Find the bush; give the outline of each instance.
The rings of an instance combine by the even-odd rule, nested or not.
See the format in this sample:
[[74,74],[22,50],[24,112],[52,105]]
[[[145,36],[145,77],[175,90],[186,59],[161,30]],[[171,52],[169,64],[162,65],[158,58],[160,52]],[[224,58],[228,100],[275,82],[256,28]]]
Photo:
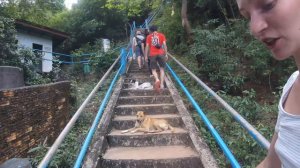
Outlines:
[[[89,65],[92,71],[92,73],[101,74],[105,72],[112,64],[115,60],[119,54],[119,50],[113,51],[115,50],[111,50],[107,52],[104,52],[102,48],[102,41],[103,40],[99,39],[92,44],[88,43],[84,45],[80,48],[76,50],[72,53],[74,61],[75,62],[79,62],[83,60],[85,60],[89,61]],[[78,74],[83,74],[83,64],[75,64],[73,70],[72,74],[78,76]],[[83,56],[87,53],[90,53],[90,55]]]
[[0,45],[1,43],[0,52],[0,66],[6,65],[7,66],[18,66],[21,64],[18,53],[17,52],[17,41],[15,35],[16,35],[16,31],[14,25],[14,20],[0,16]]
[[269,84],[270,88],[273,89],[282,85],[291,72],[297,69],[291,62],[291,60],[288,60],[281,62],[274,60],[271,55],[260,42],[254,39],[248,30],[248,25],[246,21],[242,20],[233,20],[227,25],[222,25],[216,26],[217,20],[210,20],[203,28],[199,27],[194,30],[195,38],[195,42],[191,47],[190,54],[196,57],[199,63],[199,70],[202,77],[206,77],[211,81],[220,85],[222,90],[232,94],[242,94],[242,91],[249,88],[245,88],[245,83],[249,81],[255,84],[261,85],[262,84]]
[[242,59],[237,55],[239,55],[236,44],[241,44],[242,39],[238,37],[234,31],[230,31],[226,26],[222,25],[213,30],[208,29],[218,21],[212,20],[206,25],[207,29],[203,29],[199,28],[194,30],[195,36],[195,43],[191,46],[190,54],[196,56],[200,63],[200,71],[202,75],[207,77],[210,81],[221,84],[223,90],[227,91],[239,91],[244,83],[245,77],[243,69]]
[[158,25],[159,30],[157,31],[164,33],[166,37],[167,41],[168,48],[173,50],[179,53],[186,53],[188,50],[188,46],[186,43],[186,38],[184,28],[183,30],[181,22],[180,9],[175,7],[174,11],[174,15],[171,15],[173,9],[169,6],[165,6],[165,7],[161,16],[157,16],[154,22],[154,24]]

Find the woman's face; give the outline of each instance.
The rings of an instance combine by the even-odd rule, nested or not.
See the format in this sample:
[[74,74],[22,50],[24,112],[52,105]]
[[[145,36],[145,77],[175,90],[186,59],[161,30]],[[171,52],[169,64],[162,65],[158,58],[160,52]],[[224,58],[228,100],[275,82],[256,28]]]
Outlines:
[[296,57],[300,58],[300,0],[237,0],[240,12],[245,17],[250,20],[250,29],[252,33],[255,37],[266,45],[271,51],[276,59],[281,60],[285,59],[292,55]]

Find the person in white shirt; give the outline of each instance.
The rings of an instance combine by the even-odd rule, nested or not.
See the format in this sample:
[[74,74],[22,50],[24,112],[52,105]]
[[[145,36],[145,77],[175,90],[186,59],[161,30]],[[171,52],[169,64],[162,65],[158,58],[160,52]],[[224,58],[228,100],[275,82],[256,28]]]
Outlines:
[[272,53],[274,58],[278,60],[284,60],[290,57],[293,57],[296,63],[298,70],[293,73],[283,88],[283,92],[278,106],[279,112],[276,125],[275,130],[267,156],[257,167],[260,168],[300,168],[300,81],[299,77],[300,61],[300,0],[236,0],[241,14],[246,18],[249,19],[249,26],[252,34],[260,41],[265,44]]
[[135,56],[137,57],[139,69],[141,69],[144,63],[144,49],[145,45],[144,47],[144,42],[143,42],[145,39],[144,35],[142,34],[141,30],[138,29],[136,32],[135,36],[133,38],[132,46],[132,50]]

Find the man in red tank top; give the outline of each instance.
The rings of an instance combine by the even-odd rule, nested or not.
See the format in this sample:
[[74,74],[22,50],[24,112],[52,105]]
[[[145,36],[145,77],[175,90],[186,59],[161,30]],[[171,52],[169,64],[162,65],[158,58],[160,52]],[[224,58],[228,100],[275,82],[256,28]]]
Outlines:
[[[150,33],[147,37],[146,42],[145,58],[146,62],[148,59],[148,55],[149,55],[150,63],[150,68],[152,69],[152,73],[155,79],[154,87],[157,92],[160,92],[160,89],[164,88],[164,81],[165,73],[164,69],[167,59],[168,59],[167,52],[166,38],[165,37],[163,33],[157,32],[157,26],[154,25],[150,27]],[[158,73],[157,75],[156,69],[158,69],[158,65],[159,65],[160,75],[160,80],[158,77]]]

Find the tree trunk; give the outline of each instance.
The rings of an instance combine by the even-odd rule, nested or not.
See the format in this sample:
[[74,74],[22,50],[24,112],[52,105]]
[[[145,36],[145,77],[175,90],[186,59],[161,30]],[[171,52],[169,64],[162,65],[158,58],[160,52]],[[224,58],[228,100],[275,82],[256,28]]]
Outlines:
[[192,38],[192,30],[187,16],[187,12],[188,0],[182,0],[181,16],[182,20],[182,25],[184,28],[187,34],[188,42],[191,42]]

